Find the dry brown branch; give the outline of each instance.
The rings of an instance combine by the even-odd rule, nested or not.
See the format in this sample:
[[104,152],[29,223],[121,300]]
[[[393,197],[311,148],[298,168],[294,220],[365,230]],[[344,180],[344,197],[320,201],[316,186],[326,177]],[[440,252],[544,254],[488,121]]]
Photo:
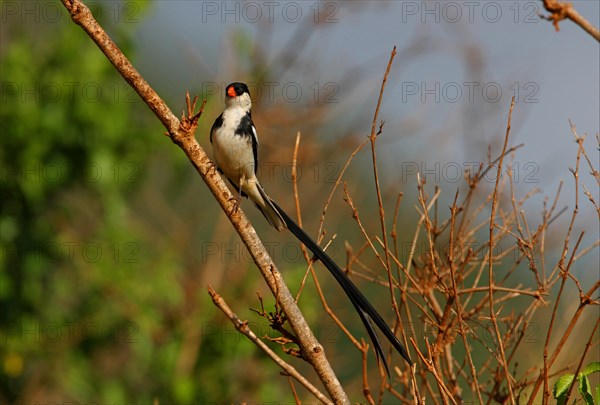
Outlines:
[[[233,197],[208,157],[194,137],[194,132],[197,127],[197,123],[200,113],[189,116],[180,122],[158,95],[142,77],[94,18],[87,6],[78,0],[62,0],[73,21],[84,29],[121,75],[140,96],[165,127],[172,141],[181,148],[200,175],[232,223],[279,303],[285,312],[292,328],[298,339],[304,357],[310,363],[325,386],[329,394],[336,403],[349,403],[348,398],[326,358],[323,348],[314,336],[296,303],[255,231],[241,210],[234,210]],[[188,113],[193,106],[188,105]]]
[[557,32],[560,31],[559,24],[560,21],[568,18],[587,32],[600,43],[600,31],[592,24],[575,10],[570,2],[563,2],[556,0],[543,0],[543,3],[546,10],[551,13],[549,16],[543,17],[552,22]]
[[504,351],[503,340],[498,325],[494,308],[494,293],[493,289],[494,285],[493,260],[494,237],[495,219],[498,201],[498,188],[501,176],[503,159],[507,149],[511,125],[512,114],[515,102],[514,96],[511,102],[508,118],[507,128],[502,151],[498,165],[496,181],[494,189],[490,219],[490,228],[488,265],[489,289],[489,303],[490,317],[497,340],[500,357],[501,366],[503,367],[506,378],[506,383],[508,388],[510,401],[513,405],[515,402],[512,386],[512,377],[510,374]]
[[389,290],[392,307],[396,315],[397,323],[402,330],[401,317],[395,295],[392,281],[393,277],[391,267],[390,256],[388,246],[388,239],[385,220],[385,212],[382,199],[377,165],[376,144],[376,139],[382,132],[384,121],[381,122],[377,133],[375,132],[384,91],[394,58],[396,54],[396,47],[394,46],[385,72],[383,78],[373,119],[369,138],[371,145],[371,150],[373,173],[376,194],[379,211],[379,215],[381,230],[381,237],[383,241],[385,258],[385,264],[384,268],[387,272],[389,283]]
[[432,351],[435,350],[426,339],[426,343],[428,351],[428,355],[427,357],[417,348],[415,343],[413,339],[411,339],[411,342],[415,348],[420,359],[427,369],[433,376],[438,386],[440,394],[442,400],[445,405],[451,402],[456,405],[457,403],[443,381],[442,375],[436,368],[435,362],[432,358]]
[[[541,385],[544,385],[543,397],[546,403],[550,395],[550,388],[548,383],[549,375],[549,370],[560,353],[582,313],[584,308],[588,305],[592,304],[591,296],[600,285],[598,281],[585,295],[580,292],[580,303],[561,338],[554,350],[551,357],[548,360],[548,349],[553,327],[558,311],[559,304],[565,284],[568,278],[572,277],[569,273],[584,233],[581,232],[574,247],[573,247],[570,258],[565,266],[565,262],[569,249],[569,242],[575,220],[579,212],[579,170],[583,147],[583,138],[580,138],[575,134],[578,145],[575,168],[570,169],[574,178],[575,192],[574,196],[575,204],[564,242],[561,256],[554,271],[560,271],[558,276],[562,280],[558,294],[556,299],[547,333],[543,351],[543,367],[535,383],[528,404],[532,404]],[[549,277],[553,278],[554,270]],[[576,283],[581,292],[581,287]],[[551,280],[549,284],[554,284]]]
[[[297,222],[300,227],[302,227],[302,218],[301,214],[299,197],[297,179],[298,179],[297,172],[297,159],[300,142],[301,134],[302,133],[298,132],[296,138],[293,155],[292,162],[292,169],[291,176],[294,194],[294,198],[296,210]],[[309,271],[313,271],[313,266],[312,268],[313,261],[310,257],[306,248],[304,245],[301,245],[301,250],[306,261],[308,265],[308,267],[302,280],[296,297],[296,301],[297,303],[305,285],[306,279],[308,275]]]
[[[369,141],[368,136],[361,144],[357,146],[355,150],[353,151],[345,163],[344,166],[340,172],[324,206],[320,221],[318,234],[322,235],[324,226],[325,216],[329,206],[333,198],[335,192],[341,183],[344,175],[350,164],[354,158],[364,147]],[[320,242],[320,240],[317,241]]]
[[451,208],[450,207],[451,215],[450,237],[449,235],[450,245],[448,251],[448,263],[451,272],[452,292],[451,298],[454,302],[456,307],[457,319],[459,330],[463,343],[474,387],[480,404],[484,404],[482,398],[476,371],[471,353],[471,348],[467,340],[467,333],[464,325],[461,302],[461,297],[458,295],[457,280],[454,261],[454,236],[455,222],[457,210],[456,202],[458,197],[458,190]]
[[[579,375],[586,357],[586,355],[592,343],[595,334],[600,324],[600,320],[596,320],[596,322],[593,331],[592,331],[581,356],[576,369],[573,374],[576,376]],[[571,393],[575,385],[576,384],[572,383],[565,397],[565,404],[568,404]]]
[[368,381],[367,374],[367,365],[368,345],[361,338],[362,354],[362,374],[363,394],[369,403],[369,404],[374,405],[375,402],[372,396]]
[[[237,330],[246,337],[273,360],[278,366],[282,368],[287,376],[292,377],[302,385],[312,394],[324,404],[334,404],[330,400],[305,378],[292,366],[286,362],[267,346],[250,328],[247,321],[242,321],[231,309],[222,297],[209,285],[208,291],[214,303],[231,321]],[[292,390],[297,401],[298,399],[292,384]]]
[[294,397],[295,402],[297,405],[301,405],[301,402],[297,394],[293,381],[292,377],[288,375],[287,377],[290,388]]

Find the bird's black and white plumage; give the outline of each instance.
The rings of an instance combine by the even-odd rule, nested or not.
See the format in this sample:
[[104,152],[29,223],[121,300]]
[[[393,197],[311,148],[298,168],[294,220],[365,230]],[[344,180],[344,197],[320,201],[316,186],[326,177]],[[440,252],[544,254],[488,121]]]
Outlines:
[[258,138],[251,116],[251,101],[248,88],[245,83],[233,83],[226,87],[226,107],[222,114],[218,117],[212,127],[210,135],[210,141],[212,145],[217,166],[242,196],[248,196],[260,210],[271,225],[279,231],[285,229],[286,225],[282,217],[274,206],[257,179],[256,174],[258,163]]
[[407,351],[379,314],[349,278],[327,254],[272,200],[267,195],[256,178],[258,145],[257,133],[251,118],[251,101],[248,88],[244,83],[232,83],[226,87],[226,108],[216,120],[211,130],[210,138],[217,166],[242,196],[247,196],[252,200],[272,226],[280,231],[287,228],[322,262],[338,282],[353,304],[371,339],[378,359],[382,359],[389,376],[389,371],[382,346],[371,322],[373,321],[394,347],[408,363],[413,364]]

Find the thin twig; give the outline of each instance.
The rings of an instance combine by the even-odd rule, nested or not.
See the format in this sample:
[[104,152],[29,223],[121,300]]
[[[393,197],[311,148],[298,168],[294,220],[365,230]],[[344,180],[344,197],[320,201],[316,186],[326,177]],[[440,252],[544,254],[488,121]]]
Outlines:
[[371,405],[375,405],[375,402],[371,394],[371,389],[370,391],[367,375],[367,364],[368,346],[363,339],[361,339],[362,349],[362,375],[363,395]]
[[490,319],[494,329],[500,353],[500,361],[505,373],[507,387],[508,387],[510,402],[514,405],[515,401],[512,386],[512,377],[510,374],[504,351],[503,340],[498,326],[494,309],[494,289],[493,258],[494,236],[495,218],[498,201],[498,187],[502,171],[503,158],[504,158],[507,148],[511,125],[512,114],[515,102],[515,98],[513,97],[511,103],[509,112],[505,140],[498,164],[497,173],[492,202],[490,218],[488,267],[489,287],[489,301]]
[[242,321],[231,309],[220,295],[208,285],[208,292],[212,299],[214,304],[229,318],[237,330],[249,339],[253,343],[273,360],[277,365],[283,369],[286,374],[294,378],[312,394],[324,404],[334,404],[330,400],[305,378],[292,366],[286,362],[268,347],[250,328],[247,321]]
[[[583,365],[586,355],[589,350],[591,343],[600,323],[600,320],[596,320],[596,322],[593,331],[592,331],[583,351],[576,369],[573,375],[578,376]],[[568,404],[571,393],[575,385],[575,379],[574,379],[567,392],[564,403]]]
[[457,211],[456,201],[458,197],[458,190],[451,209],[451,219],[450,234],[449,238],[450,244],[448,251],[448,265],[450,266],[452,287],[453,297],[457,314],[457,321],[459,328],[459,332],[462,338],[463,343],[473,382],[480,405],[483,404],[479,383],[471,354],[471,349],[467,339],[467,334],[464,325],[461,302],[458,293],[455,270],[454,257],[454,234],[456,213]]

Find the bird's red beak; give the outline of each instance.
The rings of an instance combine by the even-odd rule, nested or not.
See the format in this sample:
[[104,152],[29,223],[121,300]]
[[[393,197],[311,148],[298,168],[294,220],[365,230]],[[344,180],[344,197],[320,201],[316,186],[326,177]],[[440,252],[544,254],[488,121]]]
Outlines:
[[227,90],[227,95],[230,97],[236,97],[236,93],[234,88],[233,87],[229,87]]

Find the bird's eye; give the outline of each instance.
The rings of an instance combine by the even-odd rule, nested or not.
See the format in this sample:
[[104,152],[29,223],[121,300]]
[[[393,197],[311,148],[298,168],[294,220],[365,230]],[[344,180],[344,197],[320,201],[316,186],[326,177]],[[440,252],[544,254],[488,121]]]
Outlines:
[[227,88],[227,95],[230,97],[236,97],[236,92],[233,86]]

